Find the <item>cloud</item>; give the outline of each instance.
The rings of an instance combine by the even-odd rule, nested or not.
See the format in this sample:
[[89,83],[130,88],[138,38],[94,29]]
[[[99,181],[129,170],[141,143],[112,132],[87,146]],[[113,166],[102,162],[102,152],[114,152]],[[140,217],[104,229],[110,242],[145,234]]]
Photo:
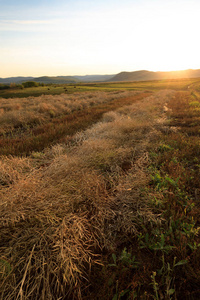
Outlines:
[[0,24],[12,24],[27,25],[33,25],[31,24],[36,25],[47,24],[51,24],[54,22],[51,20],[2,20],[1,22],[0,20]]
[[24,32],[39,32],[43,30],[47,31],[49,27],[54,27],[57,21],[55,20],[48,20],[34,19],[30,20],[24,19],[23,20],[17,19],[9,19],[7,20],[0,20],[0,32]]

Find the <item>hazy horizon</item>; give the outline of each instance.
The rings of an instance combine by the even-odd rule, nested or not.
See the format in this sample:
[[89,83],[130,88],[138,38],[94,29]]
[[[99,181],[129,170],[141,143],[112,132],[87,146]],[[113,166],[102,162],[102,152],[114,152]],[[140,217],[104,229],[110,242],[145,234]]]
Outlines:
[[161,71],[174,71],[200,68],[199,50],[200,46],[196,30],[200,24],[199,14],[200,4],[199,0],[179,0],[175,1],[153,0],[126,0],[122,2],[118,0],[98,0],[94,2],[87,0],[38,0],[34,1],[24,0],[17,1],[12,0],[0,1],[0,38],[1,42],[0,51],[0,78],[24,76],[38,77],[43,76],[69,76],[117,74],[123,71],[131,72],[140,70]]
[[116,75],[123,72],[138,72],[142,71],[153,72],[161,72],[159,73],[166,72],[185,72],[183,71],[187,72],[189,70],[199,70],[197,69],[188,69],[180,70],[162,71],[155,71],[149,70],[143,69],[145,70],[140,70],[128,71],[124,70],[114,74],[115,73],[109,73],[103,74],[105,73],[100,74],[96,73],[92,74],[77,74],[73,75],[69,74],[65,74],[51,75],[52,74],[47,75],[45,74],[38,76],[31,75],[31,74],[26,76],[22,75],[11,76],[7,77],[0,77],[1,78],[3,79],[11,77],[30,77],[34,78],[41,77],[60,77],[64,76],[65,77],[70,76],[74,77],[83,76],[96,76],[103,75],[101,76],[112,75]]

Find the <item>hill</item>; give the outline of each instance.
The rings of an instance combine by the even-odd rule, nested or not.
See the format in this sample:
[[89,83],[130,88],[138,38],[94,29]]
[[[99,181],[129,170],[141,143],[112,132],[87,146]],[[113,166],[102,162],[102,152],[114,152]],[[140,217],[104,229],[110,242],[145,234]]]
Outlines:
[[178,71],[164,72],[156,72],[144,70],[137,71],[131,72],[121,72],[110,79],[107,81],[137,81],[156,80],[169,79],[188,78],[193,78],[200,77],[200,69],[194,70],[189,69],[189,70]]
[[46,84],[62,84],[82,82],[104,82],[133,81],[146,81],[155,80],[172,79],[191,78],[195,78],[200,77],[200,69],[193,70],[192,68],[188,70],[179,71],[163,72],[155,72],[146,70],[142,70],[130,72],[121,72],[117,74],[105,75],[85,75],[81,76],[77,75],[73,76],[53,76],[31,77],[18,77],[0,78],[0,84],[6,84],[15,83],[19,84],[28,81],[33,81]]
[[117,74],[113,74],[111,75],[93,75],[77,76],[73,76],[76,78],[80,81],[87,82],[91,82],[100,81],[102,82],[107,81],[114,77]]
[[17,77],[12,77],[4,78],[0,78],[0,83],[5,84],[15,83],[13,82],[17,83],[21,83],[27,81],[32,80],[35,78],[33,77],[24,77],[21,76]]
[[78,79],[72,76],[53,76],[51,77],[47,76],[44,76],[40,77],[14,77],[4,78],[0,78],[0,83],[5,84],[15,83],[19,84],[28,81],[33,81],[46,84],[57,83],[57,84],[74,83],[79,81]]
[[33,81],[46,84],[63,84],[67,83],[86,82],[93,82],[97,81],[102,82],[106,81],[112,78],[115,74],[111,75],[90,75],[78,76],[80,75],[74,76],[51,76],[31,77],[16,77],[0,78],[0,83],[5,84],[15,83],[19,84],[28,81]]
[[71,83],[75,83],[79,81],[78,79],[72,76],[60,76],[54,77],[45,76],[41,77],[35,78],[33,80],[40,83],[48,84],[55,83],[60,84]]

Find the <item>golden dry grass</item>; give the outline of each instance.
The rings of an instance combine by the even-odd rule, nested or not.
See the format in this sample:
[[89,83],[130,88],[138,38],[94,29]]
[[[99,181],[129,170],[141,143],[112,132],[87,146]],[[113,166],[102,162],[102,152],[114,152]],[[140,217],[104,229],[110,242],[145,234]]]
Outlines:
[[[106,113],[100,122],[92,126],[85,131],[76,133],[68,144],[59,144],[47,149],[43,152],[33,152],[29,158],[1,157],[0,184],[0,233],[1,237],[0,248],[0,295],[2,300],[21,299],[82,299],[89,283],[90,273],[95,264],[102,264],[101,257],[102,251],[113,251],[129,239],[134,239],[144,224],[156,224],[161,222],[159,214],[150,208],[147,197],[141,195],[141,187],[145,188],[149,179],[145,169],[149,160],[147,149],[148,145],[159,133],[160,128],[157,121],[163,111],[163,106],[173,95],[173,91],[162,91],[130,106],[123,107],[114,112]],[[46,95],[42,99],[33,100],[35,111],[39,113],[48,113],[49,109],[58,113],[63,113],[64,107],[71,110],[76,109],[76,100],[70,99],[70,108],[66,103],[65,95],[61,95],[56,102],[52,95],[45,103]],[[86,99],[79,99],[79,107],[86,105]],[[91,106],[93,94],[87,94],[87,100]],[[20,105],[25,109],[28,99],[23,99]],[[120,94],[110,94],[106,101],[114,97],[120,97]],[[98,96],[100,101],[105,101],[105,95]],[[2,105],[3,110],[6,104]]]
[[[10,109],[4,112],[0,117],[0,155],[10,155],[25,156],[29,155],[34,151],[41,151],[45,148],[52,145],[68,139],[79,130],[83,130],[95,122],[99,121],[103,114],[104,113],[120,107],[126,104],[130,104],[140,100],[145,97],[147,97],[151,93],[133,92],[125,92],[119,91],[117,92],[97,92],[92,95],[89,93],[78,93],[71,97],[66,95],[52,96],[48,97],[44,96],[36,98],[30,97],[27,99],[11,99],[7,100],[3,99],[1,104],[5,106],[9,104]],[[20,109],[16,109],[16,105],[20,105]],[[58,110],[57,103],[62,109]],[[59,98],[63,96],[63,100]],[[11,109],[13,103],[13,110]]]
[[114,92],[97,92],[89,93],[91,92],[82,93],[76,93],[72,95],[63,94],[59,95],[42,95],[38,97],[18,98],[12,98],[6,99],[0,98],[0,117],[1,133],[4,133],[10,129],[22,126],[34,124],[39,124],[43,123],[50,118],[55,117],[61,116],[65,114],[69,114],[77,110],[82,110],[85,108],[95,105],[108,102],[115,98],[115,99],[132,95],[134,95],[139,92],[128,92],[124,91]]

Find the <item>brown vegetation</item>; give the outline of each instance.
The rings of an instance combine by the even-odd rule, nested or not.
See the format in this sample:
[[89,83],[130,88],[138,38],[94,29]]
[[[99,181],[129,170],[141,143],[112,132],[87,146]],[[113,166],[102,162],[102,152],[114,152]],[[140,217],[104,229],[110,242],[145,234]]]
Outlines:
[[[172,91],[161,91],[145,98],[143,93],[123,98],[109,100],[111,105],[101,109],[102,120],[83,131],[79,131],[57,144],[38,152],[36,147],[29,157],[21,157],[1,156],[0,187],[0,210],[1,214],[0,225],[0,299],[129,299],[184,299],[198,299],[200,275],[199,270],[199,214],[198,199],[199,180],[197,176],[199,169],[199,132],[195,136],[195,142],[185,131],[183,119],[187,119],[188,107],[191,113],[197,114],[196,106],[190,104],[190,97],[187,93],[177,94]],[[40,113],[46,113],[44,108],[47,104],[40,106]],[[171,109],[163,113],[164,104]],[[95,113],[98,107],[89,111]],[[184,103],[182,112],[179,106]]]
[[126,92],[121,91],[117,92],[103,92],[75,94],[71,96],[63,94],[56,96],[44,96],[36,98],[10,99],[2,99],[0,102],[3,114],[0,117],[1,130],[0,137],[0,154],[7,155],[28,155],[33,151],[41,151],[46,147],[61,141],[62,137],[70,136],[80,129],[84,129],[96,121],[99,120],[102,114],[125,104],[130,104],[147,96],[151,93],[131,92]]

